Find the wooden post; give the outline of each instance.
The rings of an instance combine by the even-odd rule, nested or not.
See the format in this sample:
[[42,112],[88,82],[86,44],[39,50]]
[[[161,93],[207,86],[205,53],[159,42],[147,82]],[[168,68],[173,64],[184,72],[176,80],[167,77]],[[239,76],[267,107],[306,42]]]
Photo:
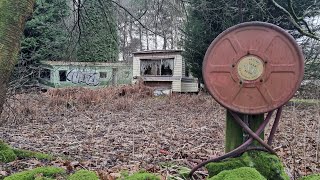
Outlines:
[[[226,132],[225,147],[225,151],[226,153],[231,151],[241,145],[244,141],[244,133],[241,126],[238,125],[234,120],[231,114],[227,111],[226,116]],[[256,131],[263,121],[264,119],[264,114],[260,114],[258,115],[249,115],[248,118],[249,127],[254,131]],[[264,132],[262,132],[260,136],[261,139],[264,139]],[[245,115],[243,114],[237,114],[239,115],[241,119],[243,119]],[[260,146],[259,145],[259,143],[255,141],[254,140],[254,145]]]
[[232,115],[230,114],[228,110],[227,109],[226,116],[226,128],[225,145],[225,151],[226,153],[231,151],[236,148],[243,143],[243,132],[242,127],[237,124],[233,119]]
[[[257,130],[264,120],[264,114],[260,114],[256,115],[250,115],[248,119],[249,127],[255,132]],[[253,144],[257,146],[261,146],[259,145],[261,144],[256,141],[254,141]],[[260,138],[264,140],[264,131],[263,131],[260,136]]]

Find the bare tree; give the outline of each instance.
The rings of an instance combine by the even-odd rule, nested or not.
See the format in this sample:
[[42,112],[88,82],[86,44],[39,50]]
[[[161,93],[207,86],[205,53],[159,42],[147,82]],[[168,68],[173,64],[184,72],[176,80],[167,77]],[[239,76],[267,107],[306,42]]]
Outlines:
[[303,14],[300,16],[298,16],[294,8],[294,5],[293,0],[287,0],[287,4],[286,7],[282,6],[275,0],[270,0],[270,1],[273,5],[275,7],[286,15],[288,19],[292,24],[298,32],[305,36],[312,38],[316,40],[320,40],[320,35],[315,33],[315,31],[311,28],[310,23],[307,22],[307,18],[311,15],[315,13],[319,14],[319,10],[320,2],[316,0],[313,0],[313,2],[309,7],[305,9]]
[[129,58],[132,52],[140,50],[161,49],[176,49],[180,47],[181,35],[182,35],[181,30],[186,19],[186,14],[184,2],[180,0],[169,1],[161,0],[116,0],[112,1],[118,6],[118,27],[120,38],[120,44],[124,59]]

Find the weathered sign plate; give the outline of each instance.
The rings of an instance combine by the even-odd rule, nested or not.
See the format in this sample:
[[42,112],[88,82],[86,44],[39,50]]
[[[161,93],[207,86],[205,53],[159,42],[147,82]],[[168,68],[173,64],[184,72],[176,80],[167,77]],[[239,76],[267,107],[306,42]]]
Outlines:
[[279,107],[286,103],[292,97],[299,87],[303,78],[304,70],[304,58],[301,50],[292,36],[279,27],[268,23],[258,22],[247,22],[231,27],[219,35],[211,44],[206,53],[203,64],[203,74],[205,85],[212,96],[223,106],[236,112],[248,114],[258,114],[270,111]]

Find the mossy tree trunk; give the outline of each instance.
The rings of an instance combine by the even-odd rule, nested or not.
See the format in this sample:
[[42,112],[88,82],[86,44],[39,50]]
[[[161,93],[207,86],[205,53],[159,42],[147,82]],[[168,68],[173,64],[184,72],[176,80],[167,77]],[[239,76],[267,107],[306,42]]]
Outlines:
[[36,0],[0,0],[0,114],[2,113],[3,107],[5,100],[10,76],[16,62],[20,47],[20,41],[23,31],[26,19],[32,13],[35,1]]

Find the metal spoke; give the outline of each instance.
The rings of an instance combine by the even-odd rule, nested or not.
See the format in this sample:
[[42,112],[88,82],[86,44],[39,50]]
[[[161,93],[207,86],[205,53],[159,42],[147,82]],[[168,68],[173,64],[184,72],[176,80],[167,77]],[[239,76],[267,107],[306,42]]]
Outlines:
[[263,43],[265,44],[260,48],[261,52],[266,52],[275,38],[277,37],[275,36],[271,37],[273,38],[265,38],[265,42],[267,43]]
[[271,70],[271,72],[286,72],[295,73],[296,66],[294,65],[296,64],[282,64],[278,65],[272,64],[270,68]]
[[211,73],[217,73],[221,72],[230,73],[232,70],[232,66],[230,65],[209,65],[210,74]]
[[240,43],[235,36],[231,35],[226,39],[228,39],[233,48],[237,54],[240,54],[241,52],[243,53],[244,51]]
[[228,97],[230,98],[227,98],[227,101],[230,101],[228,102],[233,103],[235,99],[239,94],[241,91],[243,87],[240,87],[238,91],[236,91],[238,92],[233,95]]
[[260,93],[268,104],[271,105],[273,103],[273,99],[269,91],[264,85],[259,85],[261,86],[256,86]]

